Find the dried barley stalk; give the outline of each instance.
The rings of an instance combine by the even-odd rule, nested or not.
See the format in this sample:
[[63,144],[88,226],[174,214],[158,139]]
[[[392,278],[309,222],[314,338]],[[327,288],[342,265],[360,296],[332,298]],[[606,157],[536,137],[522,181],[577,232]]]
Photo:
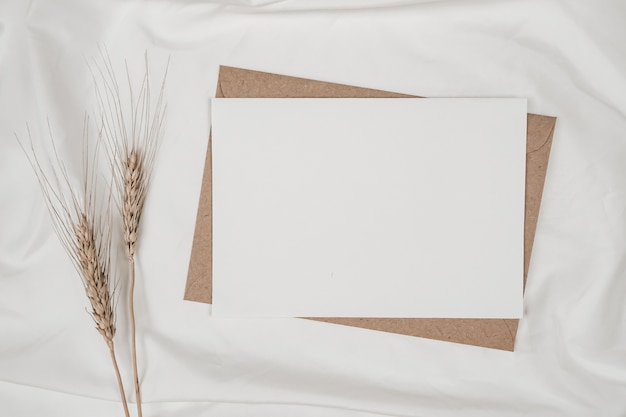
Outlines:
[[114,170],[113,177],[117,190],[117,197],[122,219],[122,234],[130,271],[129,311],[130,315],[133,366],[138,417],[142,417],[141,395],[137,361],[135,312],[134,303],[135,273],[135,256],[141,218],[156,154],[159,146],[167,106],[164,102],[164,89],[167,73],[166,69],[156,102],[152,104],[147,54],[145,56],[145,71],[136,97],[128,70],[126,68],[127,90],[122,93],[110,59],[107,52],[103,49],[101,62],[94,62],[95,71],[92,71],[95,81],[103,128],[102,132]]
[[[91,158],[88,146],[84,147],[83,164],[83,180],[82,189],[73,186],[65,165],[59,156],[49,127],[54,159],[48,158],[48,166],[45,170],[36,151],[29,130],[30,150],[22,147],[38,179],[56,233],[80,276],[91,307],[91,315],[98,331],[106,342],[115,371],[125,416],[129,415],[124,389],[115,353],[114,339],[116,331],[114,307],[114,286],[111,279],[111,234],[110,199],[98,202],[99,192],[96,171],[97,151]],[[87,142],[88,121],[85,117],[84,144]]]

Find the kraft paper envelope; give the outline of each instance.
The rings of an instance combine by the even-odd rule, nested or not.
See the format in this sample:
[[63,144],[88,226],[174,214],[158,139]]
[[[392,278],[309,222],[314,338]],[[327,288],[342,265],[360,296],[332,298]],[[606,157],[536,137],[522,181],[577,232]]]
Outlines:
[[[512,351],[514,346],[519,321],[515,319],[467,319],[361,318],[315,318],[315,320],[407,335]],[[252,98],[289,97],[297,98],[334,97],[396,98],[411,97],[407,95],[268,73],[222,66],[219,73],[216,97],[223,98],[248,97]],[[527,121],[526,194],[525,203],[524,266],[524,285],[530,259],[556,118],[529,113]],[[209,143],[206,160],[185,294],[185,300],[212,303],[212,275],[211,160],[211,147]]]

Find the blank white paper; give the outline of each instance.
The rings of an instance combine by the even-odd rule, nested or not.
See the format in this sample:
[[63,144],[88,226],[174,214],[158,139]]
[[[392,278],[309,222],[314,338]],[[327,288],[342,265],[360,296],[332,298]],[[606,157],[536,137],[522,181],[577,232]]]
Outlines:
[[520,318],[522,313],[526,118],[526,99],[283,99],[216,99],[212,100],[213,234],[213,315],[224,317],[407,317],[446,318]]

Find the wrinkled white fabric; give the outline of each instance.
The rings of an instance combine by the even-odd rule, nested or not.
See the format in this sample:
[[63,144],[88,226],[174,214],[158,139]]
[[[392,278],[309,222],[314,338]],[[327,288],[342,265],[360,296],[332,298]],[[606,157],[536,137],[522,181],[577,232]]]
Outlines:
[[[83,115],[95,107],[92,78],[84,61],[98,56],[98,45],[106,47],[118,69],[127,58],[131,74],[141,74],[144,50],[148,50],[151,69],[158,78],[170,57],[167,88],[168,118],[144,214],[138,255],[137,326],[145,416],[479,416],[626,416],[626,62],[626,7],[622,1],[545,0],[395,1],[372,0],[302,1],[210,1],[13,0],[0,3],[0,416],[123,416],[107,349],[93,326],[79,279],[54,233],[36,179],[13,134],[27,139],[26,122],[36,141],[47,139],[49,123],[64,159],[79,163]],[[558,117],[525,298],[525,314],[520,326],[515,353],[505,352],[299,320],[210,320],[210,306],[182,301],[209,128],[209,100],[214,94],[220,64],[435,97],[529,97],[529,111]],[[127,328],[122,310],[117,344],[127,390],[132,399]]]

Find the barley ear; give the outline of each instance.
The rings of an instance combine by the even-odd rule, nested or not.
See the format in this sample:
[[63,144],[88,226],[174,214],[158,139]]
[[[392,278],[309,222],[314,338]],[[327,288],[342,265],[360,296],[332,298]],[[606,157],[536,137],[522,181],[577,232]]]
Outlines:
[[111,346],[116,330],[110,290],[109,272],[107,266],[108,260],[101,258],[101,252],[99,253],[93,226],[88,220],[87,216],[83,213],[79,215],[78,223],[74,225],[75,236],[76,240],[76,249],[78,261],[81,271],[86,293],[92,308],[92,316],[96,324],[96,328],[103,337],[108,345]]
[[145,194],[143,185],[145,177],[143,171],[142,160],[139,155],[137,149],[132,149],[123,162],[123,179],[124,183],[122,212],[123,222],[123,236],[125,244],[126,254],[130,259],[134,256],[137,239],[138,228],[145,198]]

